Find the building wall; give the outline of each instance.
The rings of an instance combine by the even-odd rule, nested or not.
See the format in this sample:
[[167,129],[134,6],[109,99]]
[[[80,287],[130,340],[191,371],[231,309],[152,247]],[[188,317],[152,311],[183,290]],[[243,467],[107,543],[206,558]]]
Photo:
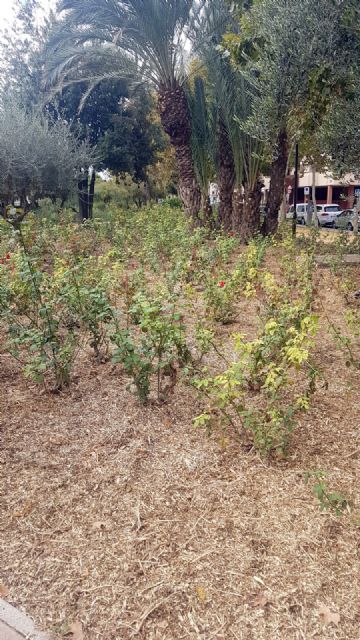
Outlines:
[[[325,174],[317,172],[315,176],[316,194],[316,199],[318,204],[328,204],[335,203],[344,209],[354,207],[355,190],[360,188],[360,176],[347,175],[341,180],[335,180],[331,174]],[[306,202],[307,198],[304,193],[305,187],[309,187],[311,195],[312,179],[312,175],[311,168],[306,166],[302,166],[299,174],[298,203]],[[293,194],[294,174],[288,176],[287,181],[287,185],[289,196],[289,204],[293,203]]]

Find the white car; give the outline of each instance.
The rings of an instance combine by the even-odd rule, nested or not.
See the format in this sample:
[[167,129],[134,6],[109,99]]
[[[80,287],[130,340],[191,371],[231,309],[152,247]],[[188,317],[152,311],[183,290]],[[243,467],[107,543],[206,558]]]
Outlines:
[[335,227],[335,222],[337,218],[342,212],[342,210],[340,206],[336,204],[328,204],[326,205],[317,205],[317,215],[320,226],[327,226]]
[[[337,204],[328,204],[324,205],[317,205],[317,213],[318,221],[320,226],[334,226],[338,215],[342,212],[341,207]],[[297,213],[297,222],[304,225],[306,224],[307,214],[307,204],[298,204],[296,209]],[[289,209],[286,218],[289,219],[293,219],[294,209],[294,204]]]

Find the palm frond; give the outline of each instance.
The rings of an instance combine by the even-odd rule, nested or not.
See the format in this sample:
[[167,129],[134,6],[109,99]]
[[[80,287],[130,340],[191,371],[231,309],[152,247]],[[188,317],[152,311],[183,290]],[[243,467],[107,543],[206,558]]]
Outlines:
[[204,79],[196,77],[194,83],[194,91],[189,93],[189,102],[192,118],[192,150],[196,174],[203,194],[207,194],[212,174],[211,131],[209,125],[210,122],[205,91]]
[[214,130],[217,120],[221,120],[226,130],[233,153],[236,176],[236,184],[239,189],[245,183],[251,186],[255,184],[258,178],[261,162],[262,143],[247,133],[245,125],[252,112],[253,90],[246,79],[234,70],[228,58],[222,52],[220,46],[222,38],[228,27],[236,31],[237,24],[226,0],[213,0],[205,9],[196,27],[194,34],[196,45],[200,52],[200,56],[207,69],[209,90],[209,97],[212,126]]
[[[51,83],[73,64],[74,60],[71,48],[84,47],[90,42],[111,46],[136,60],[145,78],[158,87],[162,85],[171,86],[182,77],[183,71],[184,34],[190,21],[194,20],[203,5],[203,0],[137,0],[61,0],[59,7],[59,19],[53,31],[48,48],[48,63],[46,67],[46,80]],[[65,64],[66,52],[69,51],[69,63]],[[83,49],[82,54],[87,53],[88,49]]]

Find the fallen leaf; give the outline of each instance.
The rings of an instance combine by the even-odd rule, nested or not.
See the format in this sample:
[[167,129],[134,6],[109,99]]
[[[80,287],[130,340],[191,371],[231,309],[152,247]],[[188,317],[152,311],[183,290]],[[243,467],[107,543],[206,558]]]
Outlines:
[[28,500],[26,501],[25,501],[21,509],[17,510],[13,513],[14,517],[19,518],[27,516],[32,510],[34,506],[35,506],[33,502],[29,500]]
[[0,597],[6,597],[9,593],[9,588],[4,585],[0,583]]
[[205,603],[207,595],[205,590],[204,587],[200,586],[197,586],[196,588],[196,592],[198,599],[201,603]]
[[329,624],[333,623],[336,625],[338,625],[340,621],[340,614],[336,613],[333,613],[328,606],[324,604],[320,604],[319,609],[319,615],[322,621],[325,625],[331,625]]
[[69,630],[66,634],[67,636],[71,635],[72,639],[73,640],[84,640],[83,627],[81,622],[74,622],[69,626]]
[[229,444],[229,438],[225,436],[222,436],[221,438],[220,436],[219,445],[222,450],[228,449],[227,448]]

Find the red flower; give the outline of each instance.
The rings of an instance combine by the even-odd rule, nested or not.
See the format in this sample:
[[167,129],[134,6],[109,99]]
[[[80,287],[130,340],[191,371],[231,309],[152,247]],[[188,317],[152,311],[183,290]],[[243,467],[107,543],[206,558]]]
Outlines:
[[221,288],[225,287],[225,281],[220,281],[218,284],[219,287]]
[[12,254],[8,253],[6,255],[6,260],[10,260],[11,259],[11,255]]
[[4,259],[0,259],[0,264],[4,264],[3,265],[5,264],[5,260]]
[[235,237],[235,235],[236,235],[234,231],[230,231],[232,232],[229,232],[228,236],[231,237]]

